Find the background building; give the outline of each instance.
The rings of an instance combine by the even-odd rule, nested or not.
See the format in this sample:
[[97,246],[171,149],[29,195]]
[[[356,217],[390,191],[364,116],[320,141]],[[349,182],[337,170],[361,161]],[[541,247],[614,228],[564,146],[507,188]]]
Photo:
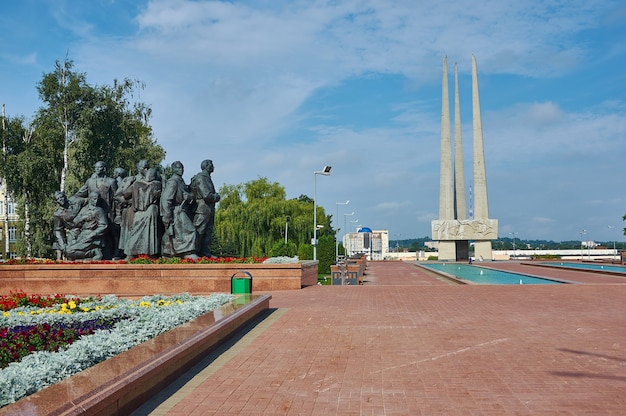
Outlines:
[[366,254],[368,260],[383,260],[388,252],[389,250],[389,235],[388,230],[373,230],[367,227],[361,227],[355,232],[347,233],[344,237],[343,243],[348,257],[359,254]]
[[16,247],[19,217],[17,213],[15,201],[11,195],[6,193],[5,181],[0,177],[0,259],[16,258]]

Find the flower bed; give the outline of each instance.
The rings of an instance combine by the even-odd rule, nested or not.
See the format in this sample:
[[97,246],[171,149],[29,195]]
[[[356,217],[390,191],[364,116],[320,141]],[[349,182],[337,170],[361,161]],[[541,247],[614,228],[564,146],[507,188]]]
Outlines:
[[10,259],[2,263],[8,265],[29,265],[52,264],[248,264],[263,263],[267,258],[253,257],[242,258],[232,257],[204,257],[196,258],[162,257],[156,258],[145,255],[141,255],[129,259],[119,260],[100,260],[72,261],[48,259],[22,258]]
[[187,294],[166,297],[157,295],[145,297],[140,300],[120,299],[112,295],[96,298],[81,299],[74,297],[53,296],[45,299],[56,299],[57,303],[43,307],[28,305],[5,310],[0,318],[0,334],[6,334],[18,327],[28,327],[31,337],[27,337],[25,342],[36,344],[54,344],[45,340],[45,334],[57,333],[49,328],[78,327],[86,321],[104,322],[105,328],[94,328],[91,334],[81,334],[77,339],[63,340],[56,352],[42,349],[28,353],[22,357],[18,357],[5,368],[0,370],[0,406],[4,406],[120,353],[231,301],[234,296],[227,294],[215,294],[209,297],[195,297]]

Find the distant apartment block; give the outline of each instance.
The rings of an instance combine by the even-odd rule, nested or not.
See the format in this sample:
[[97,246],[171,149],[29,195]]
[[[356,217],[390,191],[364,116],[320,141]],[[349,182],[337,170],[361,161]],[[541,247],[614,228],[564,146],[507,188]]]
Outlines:
[[347,257],[359,254],[366,254],[368,260],[384,260],[389,250],[389,235],[388,230],[372,230],[366,227],[362,227],[355,232],[347,233],[344,237],[343,243],[346,250]]
[[3,259],[14,258],[17,256],[16,251],[16,247],[18,232],[18,224],[20,219],[17,210],[16,203],[11,194],[7,195],[4,180],[0,177],[0,258]]

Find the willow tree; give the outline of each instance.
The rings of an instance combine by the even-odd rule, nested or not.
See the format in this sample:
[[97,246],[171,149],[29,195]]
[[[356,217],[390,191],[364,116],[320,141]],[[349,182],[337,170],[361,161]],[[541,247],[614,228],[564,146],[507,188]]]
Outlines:
[[[274,245],[285,238],[286,218],[290,218],[288,229],[288,240],[298,245],[305,244],[312,238],[313,214],[313,205],[312,200],[303,200],[297,199],[285,200],[285,189],[277,182],[271,183],[265,178],[261,178],[243,184],[223,186],[219,192],[221,197],[216,214],[215,223],[216,237],[223,244],[234,244],[238,249],[239,257],[257,256],[258,257],[269,256]],[[321,224],[330,224],[329,218],[325,215],[322,207],[318,207],[318,218],[322,219]]]

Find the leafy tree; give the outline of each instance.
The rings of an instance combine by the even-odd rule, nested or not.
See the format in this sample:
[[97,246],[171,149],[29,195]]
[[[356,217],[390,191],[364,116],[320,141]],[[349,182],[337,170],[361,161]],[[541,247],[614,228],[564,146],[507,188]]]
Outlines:
[[330,273],[330,266],[335,263],[335,243],[334,236],[330,235],[324,235],[318,239],[318,243],[317,258],[319,262],[318,269],[318,273]]
[[4,151],[0,170],[0,174],[7,182],[7,189],[17,198],[18,206],[18,213],[23,220],[24,242],[18,245],[19,252],[29,257],[34,255],[43,256],[49,254],[49,245],[46,241],[51,229],[49,225],[51,214],[51,198],[56,182],[47,180],[50,171],[54,169],[54,160],[51,156],[47,141],[30,128],[26,126],[23,118],[13,118],[8,120],[2,132],[2,140]]
[[282,240],[275,243],[272,247],[270,254],[272,257],[276,257],[283,256],[291,257],[295,256],[297,252],[297,248],[294,242],[289,241],[286,243]]
[[[220,241],[227,241],[236,246],[240,257],[274,255],[275,250],[283,250],[277,244],[284,241],[284,236],[286,216],[290,217],[288,232],[288,242],[297,246],[300,259],[312,258],[312,256],[301,257],[299,247],[312,238],[313,203],[310,198],[302,196],[297,199],[285,200],[285,189],[277,183],[271,183],[265,178],[260,178],[243,184],[223,186],[219,192],[221,197],[216,214],[215,224],[216,232]],[[330,225],[329,217],[325,215],[323,208],[318,207],[318,217],[324,220],[319,224]]]
[[[299,245],[298,250],[298,255],[299,259],[304,260],[312,260],[313,258],[313,248],[312,244],[304,243]],[[319,271],[320,270],[318,266],[318,273]]]
[[24,241],[18,240],[18,255],[49,257],[52,239],[51,220],[55,205],[52,197],[54,190],[76,191],[92,173],[95,162],[101,160],[109,166],[110,174],[115,167],[123,167],[130,173],[134,171],[138,160],[146,159],[155,167],[165,158],[165,152],[153,137],[149,121],[151,111],[148,106],[132,99],[136,90],[143,88],[143,84],[133,80],[114,81],[112,86],[92,86],[87,83],[85,74],[74,71],[72,62],[66,58],[63,62],[56,61],[54,71],[44,75],[36,87],[43,104],[38,110],[32,123],[28,127],[22,118],[3,119],[2,141],[6,149],[0,165],[0,175],[7,180],[8,188],[18,202],[18,213],[24,221]]
[[72,71],[73,61],[66,59],[62,62],[56,61],[54,71],[44,75],[37,87],[40,99],[47,105],[39,109],[35,124],[36,129],[45,134],[54,150],[53,154],[59,158],[56,172],[59,176],[59,189],[64,191],[69,168],[70,146],[76,139],[80,131],[82,113],[84,109],[93,107],[93,88],[87,85],[85,74]]
[[137,81],[126,79],[120,83],[115,79],[112,86],[102,86],[94,88],[95,106],[84,110],[82,120],[83,124],[80,137],[73,149],[73,161],[75,168],[71,170],[81,180],[79,184],[92,173],[94,164],[99,160],[106,161],[112,172],[114,167],[121,167],[130,172],[136,171],[137,162],[142,159],[147,159],[151,166],[158,166],[165,156],[165,150],[156,143],[152,136],[152,130],[147,122],[151,114],[151,109],[143,103],[129,101],[136,89],[143,89],[143,84]]
[[59,177],[57,190],[77,190],[87,177],[92,174],[95,162],[102,160],[112,169],[119,166],[125,168],[129,173],[134,171],[138,160],[146,159],[153,165],[158,165],[164,158],[165,152],[152,137],[152,131],[148,122],[152,112],[147,105],[131,100],[135,91],[143,88],[143,83],[125,78],[121,83],[114,79],[113,86],[92,86],[87,83],[85,74],[73,71],[73,62],[66,58],[62,63],[57,61],[53,72],[45,74],[37,86],[40,98],[44,104],[38,111],[34,123],[35,130],[49,141],[51,154],[55,159],[55,169],[52,173]]

